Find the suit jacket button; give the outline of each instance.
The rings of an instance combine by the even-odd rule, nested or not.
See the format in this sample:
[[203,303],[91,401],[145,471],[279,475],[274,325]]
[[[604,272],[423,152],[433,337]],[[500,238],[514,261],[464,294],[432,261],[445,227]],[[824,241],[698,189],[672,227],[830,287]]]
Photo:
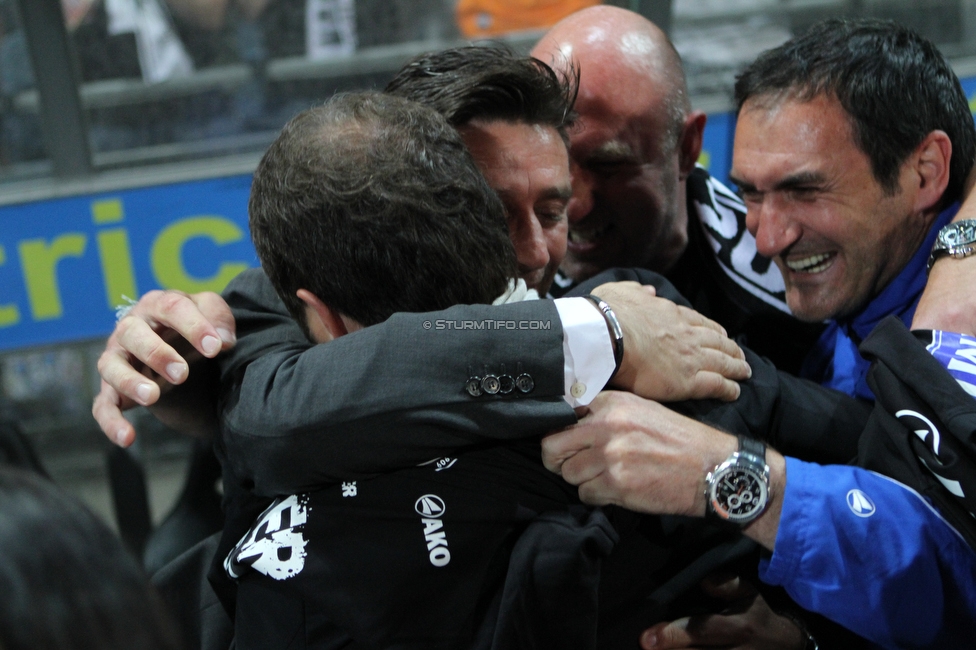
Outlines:
[[491,375],[486,375],[481,381],[481,388],[486,394],[493,395],[499,392],[501,385],[498,377]]
[[466,381],[465,389],[470,396],[475,397],[480,397],[483,393],[481,386],[481,382],[480,378],[476,377],[471,377]]
[[523,393],[528,393],[534,389],[534,380],[528,373],[522,373],[515,380],[516,387]]
[[511,393],[515,387],[515,379],[511,375],[505,374],[501,374],[498,378],[500,384],[499,393],[505,395]]

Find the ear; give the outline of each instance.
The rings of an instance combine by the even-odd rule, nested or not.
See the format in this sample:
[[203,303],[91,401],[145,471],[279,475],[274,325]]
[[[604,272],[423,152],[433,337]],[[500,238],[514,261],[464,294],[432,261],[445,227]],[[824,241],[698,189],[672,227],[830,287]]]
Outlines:
[[325,304],[316,296],[306,289],[299,289],[296,293],[297,297],[305,303],[306,307],[305,311],[308,328],[314,340],[319,343],[331,341],[348,333],[344,319],[340,313]]
[[916,150],[913,159],[918,182],[918,192],[916,196],[915,209],[920,212],[930,211],[938,205],[949,182],[952,147],[951,141],[946,133],[940,130],[936,130],[929,133]]
[[678,144],[679,158],[679,170],[680,180],[685,180],[693,170],[701,152],[703,135],[707,117],[703,111],[692,111],[684,120]]

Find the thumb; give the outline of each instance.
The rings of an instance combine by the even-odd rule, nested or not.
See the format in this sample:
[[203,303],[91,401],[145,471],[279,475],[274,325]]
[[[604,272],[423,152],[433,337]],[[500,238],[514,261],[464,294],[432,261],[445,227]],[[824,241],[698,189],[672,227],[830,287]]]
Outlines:
[[757,591],[750,583],[743,580],[738,576],[734,574],[724,573],[717,573],[709,576],[704,579],[701,584],[702,590],[709,596],[730,601],[752,597],[756,595]]

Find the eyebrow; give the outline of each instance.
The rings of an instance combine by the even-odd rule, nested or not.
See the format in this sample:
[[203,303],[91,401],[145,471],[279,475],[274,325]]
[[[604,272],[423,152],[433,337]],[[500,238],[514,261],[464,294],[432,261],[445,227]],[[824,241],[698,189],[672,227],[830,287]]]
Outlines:
[[[541,200],[554,200],[568,201],[572,196],[572,189],[568,184],[563,186],[553,186],[548,188],[542,192],[539,198]],[[495,190],[499,197],[503,199],[512,198],[513,192],[502,190]]]
[[[826,178],[822,173],[810,171],[811,172],[801,172],[782,178],[773,186],[772,191],[780,191],[812,186],[819,186],[826,183]],[[758,191],[755,186],[737,177],[734,173],[729,173],[729,180],[736,185],[744,192],[749,192]]]
[[571,198],[572,194],[571,186],[565,184],[564,186],[552,187],[544,191],[541,197],[543,199],[555,199],[567,201]]
[[590,153],[586,161],[600,160],[637,159],[637,154],[630,145],[619,141],[610,141],[602,144]]

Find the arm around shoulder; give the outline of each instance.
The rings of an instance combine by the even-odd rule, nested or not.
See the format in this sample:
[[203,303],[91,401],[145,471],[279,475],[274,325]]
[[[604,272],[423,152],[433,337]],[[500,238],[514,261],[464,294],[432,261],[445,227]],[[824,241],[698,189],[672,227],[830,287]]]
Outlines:
[[[532,301],[500,306],[460,306],[431,314],[396,314],[385,322],[321,345],[310,345],[287,314],[265,278],[252,277],[227,295],[238,319],[239,344],[236,351],[222,360],[222,434],[228,457],[239,474],[254,480],[257,493],[289,491],[404,467],[448,454],[485,439],[514,438],[541,433],[576,421],[564,397],[562,328],[554,305],[549,301]],[[502,392],[468,391],[469,380],[489,376],[526,379]]]

